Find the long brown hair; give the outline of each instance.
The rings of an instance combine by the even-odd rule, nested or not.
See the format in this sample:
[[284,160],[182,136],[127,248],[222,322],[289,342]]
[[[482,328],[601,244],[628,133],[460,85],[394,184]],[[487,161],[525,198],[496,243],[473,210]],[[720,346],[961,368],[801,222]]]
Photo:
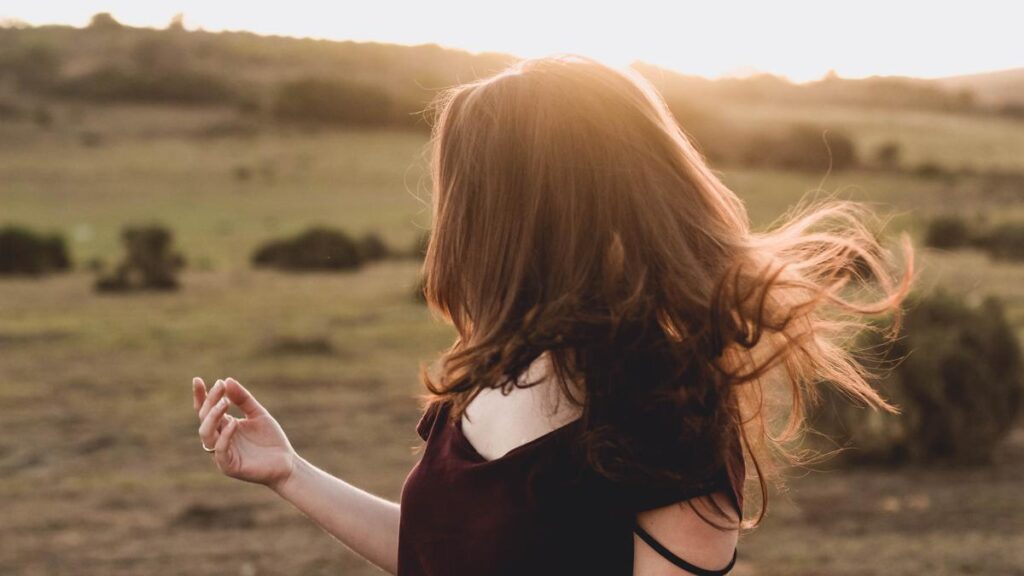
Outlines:
[[[868,383],[868,375],[849,349],[849,337],[869,324],[870,315],[899,311],[912,277],[912,249],[904,235],[905,272],[897,282],[890,257],[866,224],[871,213],[860,205],[835,200],[804,205],[766,233],[752,231],[743,203],[711,170],[674,119],[658,91],[635,71],[615,69],[578,54],[525,59],[492,76],[444,89],[435,100],[431,150],[433,224],[423,267],[424,293],[431,309],[456,327],[458,337],[440,359],[437,378],[421,367],[428,402],[452,400],[451,419],[456,419],[481,389],[535,385],[519,379],[532,362],[547,351],[565,396],[582,408],[583,433],[580,444],[593,468],[611,479],[685,479],[668,464],[684,456],[691,461],[737,465],[730,446],[742,444],[760,482],[762,507],[751,528],[763,518],[767,503],[766,478],[777,477],[776,456],[789,463],[801,460],[790,444],[804,427],[805,403],[815,400],[817,384],[826,382],[874,407],[895,411]],[[572,389],[582,385],[586,396],[577,399]],[[676,455],[656,448],[678,446]]]

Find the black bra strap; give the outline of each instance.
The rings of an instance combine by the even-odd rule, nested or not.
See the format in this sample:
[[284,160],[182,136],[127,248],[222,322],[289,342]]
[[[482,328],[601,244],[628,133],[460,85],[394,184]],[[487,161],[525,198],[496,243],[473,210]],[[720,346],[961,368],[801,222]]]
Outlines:
[[735,564],[737,557],[737,550],[734,550],[732,558],[727,566],[719,570],[710,570],[698,567],[680,558],[662,545],[637,523],[634,527],[634,530],[640,538],[646,542],[649,546],[675,565],[696,575],[701,576],[719,576],[724,575],[731,571]]

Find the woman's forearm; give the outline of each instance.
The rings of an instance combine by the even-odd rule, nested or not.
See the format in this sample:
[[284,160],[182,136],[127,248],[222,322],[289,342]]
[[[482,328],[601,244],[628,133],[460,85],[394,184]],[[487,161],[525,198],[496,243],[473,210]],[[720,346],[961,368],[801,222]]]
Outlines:
[[364,491],[318,468],[300,456],[296,456],[296,466],[289,478],[270,488],[296,507],[339,541],[367,560],[394,575],[397,570],[398,538],[400,510],[399,505]]

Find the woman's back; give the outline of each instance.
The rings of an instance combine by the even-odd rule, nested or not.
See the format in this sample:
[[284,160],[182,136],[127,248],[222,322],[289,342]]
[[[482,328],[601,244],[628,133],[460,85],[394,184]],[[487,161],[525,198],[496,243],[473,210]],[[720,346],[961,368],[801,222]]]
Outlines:
[[[573,412],[570,402],[556,403],[560,408],[549,411],[552,386],[542,385],[516,390],[504,397],[497,390],[466,410],[477,432],[471,441],[463,418],[449,421],[449,401],[430,404],[417,425],[417,433],[427,442],[420,461],[409,474],[402,491],[398,566],[400,575],[448,574],[632,574],[634,545],[633,530],[636,514],[701,495],[725,491],[741,510],[743,470],[734,471],[733,477],[722,467],[712,477],[660,488],[617,485],[589,470],[575,447],[583,420],[569,417]],[[505,422],[525,422],[520,433],[494,433]]]

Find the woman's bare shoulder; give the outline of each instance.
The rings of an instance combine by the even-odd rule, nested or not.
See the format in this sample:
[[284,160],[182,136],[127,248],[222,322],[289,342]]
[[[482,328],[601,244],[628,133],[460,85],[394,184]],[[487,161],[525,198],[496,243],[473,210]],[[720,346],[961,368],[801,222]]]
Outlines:
[[525,376],[531,378],[538,376],[544,379],[539,385],[523,388],[515,388],[507,396],[498,389],[483,389],[467,407],[463,417],[462,426],[464,434],[482,456],[488,459],[498,458],[517,447],[532,441],[571,423],[581,415],[581,409],[567,399],[555,381],[550,378],[543,355],[531,367]]

